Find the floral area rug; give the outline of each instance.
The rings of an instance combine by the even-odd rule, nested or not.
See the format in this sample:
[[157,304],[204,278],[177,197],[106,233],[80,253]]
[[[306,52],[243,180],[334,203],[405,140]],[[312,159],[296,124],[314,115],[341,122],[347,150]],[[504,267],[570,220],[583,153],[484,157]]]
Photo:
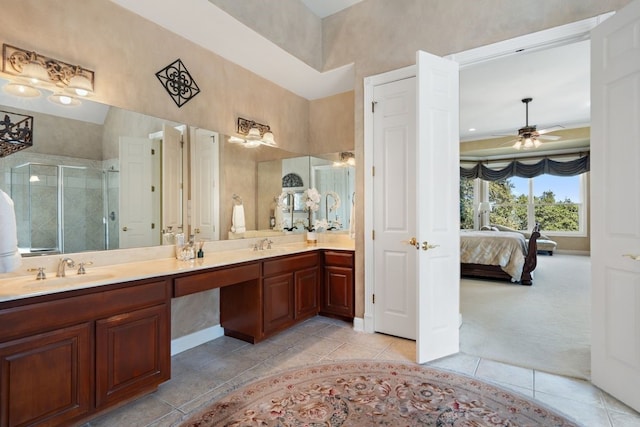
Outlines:
[[380,361],[346,361],[302,367],[265,378],[239,388],[186,421],[182,426],[307,426],[311,427],[362,426],[443,426],[470,427],[493,426],[577,426],[557,413],[527,398],[472,378],[450,372],[408,363]]

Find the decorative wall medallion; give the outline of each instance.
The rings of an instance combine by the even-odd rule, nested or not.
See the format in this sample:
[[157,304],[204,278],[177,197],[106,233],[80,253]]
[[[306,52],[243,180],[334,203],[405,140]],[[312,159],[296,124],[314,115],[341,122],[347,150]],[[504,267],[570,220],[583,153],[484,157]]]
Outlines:
[[180,59],[177,60],[155,74],[179,108],[199,93],[200,91],[196,83]]
[[289,173],[282,178],[282,187],[287,188],[296,187],[300,187],[304,186],[302,178],[297,174],[295,173]]
[[33,146],[33,118],[34,117],[5,111],[0,111],[0,158],[4,157],[21,150]]

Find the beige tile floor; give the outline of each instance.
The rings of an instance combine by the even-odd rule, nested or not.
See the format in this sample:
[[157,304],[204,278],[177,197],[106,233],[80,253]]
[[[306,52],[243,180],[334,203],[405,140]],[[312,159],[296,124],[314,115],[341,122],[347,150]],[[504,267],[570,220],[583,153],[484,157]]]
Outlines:
[[[350,359],[378,359],[414,361],[415,342],[388,336],[354,331],[350,324],[318,316],[261,343],[253,345],[228,337],[222,337],[174,356],[172,360],[172,379],[161,385],[157,392],[139,399],[89,422],[84,427],[113,426],[172,426],[204,404],[214,401],[235,387],[278,371],[314,362]],[[640,415],[595,387],[588,382],[509,365],[465,354],[458,354],[434,362],[429,365],[451,370],[491,382],[538,400],[564,413],[582,425],[592,427],[617,427],[640,426]]]

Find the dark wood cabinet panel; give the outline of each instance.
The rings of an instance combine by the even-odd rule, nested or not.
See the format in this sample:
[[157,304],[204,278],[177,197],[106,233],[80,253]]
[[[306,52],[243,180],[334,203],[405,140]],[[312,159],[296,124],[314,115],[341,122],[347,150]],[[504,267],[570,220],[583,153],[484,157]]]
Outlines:
[[324,297],[323,312],[349,317],[354,317],[353,290],[353,273],[352,268],[327,266],[325,268]]
[[295,319],[300,320],[317,314],[319,310],[319,274],[317,266],[294,273],[295,295]]
[[121,283],[51,295],[44,301],[38,298],[33,301],[27,299],[19,305],[0,306],[0,363],[0,427],[33,425],[52,426],[77,424],[109,406],[114,406],[154,389],[162,382],[170,379],[170,312],[171,282],[166,278]]
[[63,425],[90,412],[92,403],[92,394],[91,389],[93,368],[91,346],[92,338],[90,322],[77,325],[0,344],[0,427],[35,425]]
[[179,297],[199,292],[236,284],[260,278],[260,263],[252,263],[240,266],[228,267],[217,269],[213,271],[202,272],[174,279],[174,296]]
[[355,288],[353,268],[354,260],[353,252],[329,251],[325,251],[324,256],[322,303],[320,314],[342,318],[346,320],[352,320],[355,314],[355,307],[354,298]]
[[168,304],[158,306],[118,315],[105,319],[97,320],[96,325],[96,405],[98,407],[135,396],[154,388],[162,382],[170,379],[170,328]]
[[263,293],[264,297],[263,308],[263,330],[265,334],[280,330],[292,324],[294,319],[294,283],[292,274],[284,274],[263,279]]

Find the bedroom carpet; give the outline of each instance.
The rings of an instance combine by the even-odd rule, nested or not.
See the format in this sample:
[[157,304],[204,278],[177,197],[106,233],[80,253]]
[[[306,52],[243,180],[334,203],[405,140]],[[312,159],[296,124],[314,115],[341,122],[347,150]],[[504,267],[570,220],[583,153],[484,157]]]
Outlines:
[[586,256],[557,254],[551,256],[539,255],[537,268],[534,272],[534,283],[531,287],[500,281],[461,279],[461,302],[462,324],[460,330],[461,352],[515,365],[547,372],[584,379],[590,379],[590,258]]

